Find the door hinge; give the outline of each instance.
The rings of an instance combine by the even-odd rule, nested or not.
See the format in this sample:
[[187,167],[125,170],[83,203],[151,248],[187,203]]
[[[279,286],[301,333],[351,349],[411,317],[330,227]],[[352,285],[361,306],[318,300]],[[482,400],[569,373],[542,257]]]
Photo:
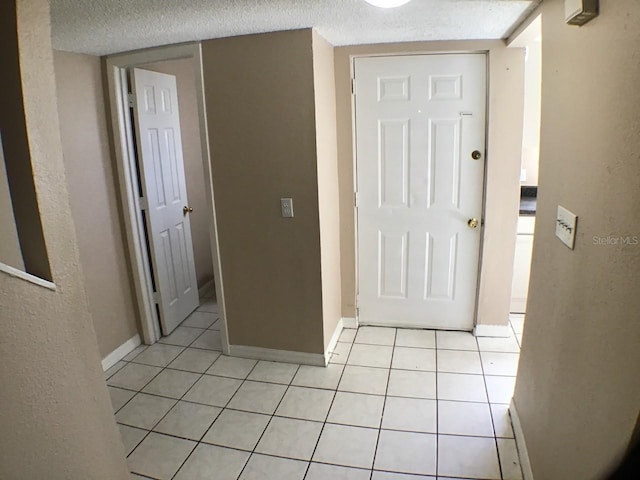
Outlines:
[[139,200],[140,209],[143,210],[147,210],[148,208],[148,203],[145,197],[140,197]]
[[131,108],[133,108],[135,104],[135,95],[132,93],[128,93],[127,96],[128,106]]
[[351,89],[352,95],[356,95],[356,80],[357,79],[353,78],[351,80]]
[[358,196],[358,192],[354,192],[354,206],[357,207],[358,207],[359,200]]

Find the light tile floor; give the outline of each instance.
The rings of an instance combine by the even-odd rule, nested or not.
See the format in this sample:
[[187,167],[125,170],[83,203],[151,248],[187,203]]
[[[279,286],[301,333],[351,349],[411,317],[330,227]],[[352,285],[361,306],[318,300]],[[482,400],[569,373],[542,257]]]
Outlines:
[[511,316],[512,337],[502,339],[476,338],[467,333],[368,327],[343,331],[328,368],[234,358],[221,355],[217,306],[209,299],[171,335],[152,347],[139,347],[105,374],[133,479],[222,480],[419,480],[453,479],[522,480],[522,476],[507,406],[513,394],[524,316]]

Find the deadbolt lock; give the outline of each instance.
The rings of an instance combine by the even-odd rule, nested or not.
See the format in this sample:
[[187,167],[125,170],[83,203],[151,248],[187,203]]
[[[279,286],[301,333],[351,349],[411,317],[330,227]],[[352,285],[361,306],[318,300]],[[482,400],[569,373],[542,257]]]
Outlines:
[[189,213],[193,212],[193,207],[185,206],[183,208],[183,215],[187,215],[185,214]]
[[470,228],[475,229],[478,227],[479,223],[478,219],[476,218],[470,218],[467,223]]
[[478,150],[474,150],[471,154],[472,159],[477,160],[479,160],[480,159],[482,155],[480,151]]

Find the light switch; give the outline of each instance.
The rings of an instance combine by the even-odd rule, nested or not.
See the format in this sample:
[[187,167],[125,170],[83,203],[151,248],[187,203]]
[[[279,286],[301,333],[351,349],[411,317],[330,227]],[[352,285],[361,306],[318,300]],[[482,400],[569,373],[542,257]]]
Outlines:
[[571,249],[574,249],[576,229],[577,225],[577,216],[573,213],[561,206],[558,206],[557,210],[556,229],[556,236]]
[[283,218],[292,218],[294,217],[293,206],[293,202],[292,198],[281,198],[281,214]]

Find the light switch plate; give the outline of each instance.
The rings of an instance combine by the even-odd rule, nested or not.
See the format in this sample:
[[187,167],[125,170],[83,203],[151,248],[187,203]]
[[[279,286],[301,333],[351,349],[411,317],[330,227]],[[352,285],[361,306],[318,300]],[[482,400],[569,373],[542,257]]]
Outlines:
[[281,214],[283,218],[293,218],[294,216],[293,207],[293,203],[292,198],[282,198],[280,199],[281,203]]
[[556,229],[556,236],[566,245],[571,249],[574,249],[576,229],[577,227],[577,216],[562,206],[558,206],[557,210]]

